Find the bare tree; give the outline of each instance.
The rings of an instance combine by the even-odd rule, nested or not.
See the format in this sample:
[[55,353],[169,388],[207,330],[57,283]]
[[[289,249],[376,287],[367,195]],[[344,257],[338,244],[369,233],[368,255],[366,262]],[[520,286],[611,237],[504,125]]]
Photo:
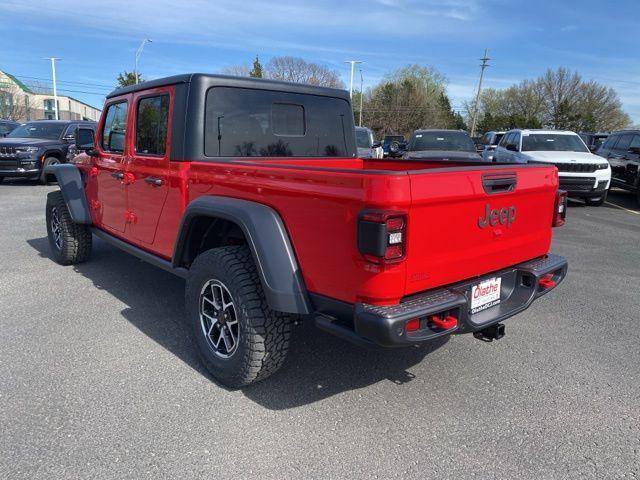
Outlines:
[[287,56],[281,56],[279,57],[273,57],[266,65],[264,69],[264,77],[272,79],[336,88],[344,88],[344,84],[341,80],[337,72],[319,64],[307,62],[302,58]]
[[19,87],[11,83],[0,83],[0,118],[17,121],[22,121],[27,118],[28,108],[28,98]]
[[[301,58],[288,56],[273,57],[263,68],[259,63],[261,78],[287,81],[336,88],[344,88],[344,84],[341,80],[338,72],[330,69],[322,65],[308,62]],[[256,73],[256,61],[251,67],[247,64],[230,66],[223,70],[224,74],[239,76],[252,76],[251,73]]]

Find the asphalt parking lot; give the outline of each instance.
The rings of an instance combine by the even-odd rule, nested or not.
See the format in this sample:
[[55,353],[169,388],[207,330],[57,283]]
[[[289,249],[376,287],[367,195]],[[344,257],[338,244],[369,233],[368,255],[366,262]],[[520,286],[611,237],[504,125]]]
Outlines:
[[524,478],[640,478],[640,211],[631,193],[613,192],[607,205],[597,208],[572,201],[566,226],[556,230],[553,251],[568,258],[571,267],[565,283],[524,313],[508,321],[506,338],[487,344],[467,335],[417,350],[365,351],[304,325],[295,330],[292,349],[284,369],[267,381],[236,392],[217,386],[200,366],[183,327],[183,281],[95,240],[92,261],[75,267],[61,267],[49,259],[44,218],[45,193],[56,188],[13,181],[0,184],[0,479],[152,478]]

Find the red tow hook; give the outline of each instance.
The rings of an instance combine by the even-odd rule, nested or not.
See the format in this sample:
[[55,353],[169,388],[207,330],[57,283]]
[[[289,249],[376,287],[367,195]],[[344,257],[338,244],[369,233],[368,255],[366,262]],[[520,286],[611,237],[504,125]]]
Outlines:
[[455,316],[449,315],[441,319],[438,315],[434,315],[429,318],[429,320],[436,328],[447,330],[453,328],[457,326],[457,320]]
[[553,274],[549,273],[550,274],[546,274],[538,280],[538,285],[542,288],[546,290],[555,287],[556,283],[553,279]]

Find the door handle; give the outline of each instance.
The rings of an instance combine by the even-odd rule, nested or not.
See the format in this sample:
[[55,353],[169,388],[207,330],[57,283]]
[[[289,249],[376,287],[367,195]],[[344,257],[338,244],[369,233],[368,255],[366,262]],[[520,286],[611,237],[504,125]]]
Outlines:
[[144,179],[145,183],[146,183],[152,186],[157,187],[162,186],[164,182],[163,181],[162,179],[155,177],[147,177]]
[[124,173],[122,172],[114,172],[110,174],[114,179],[121,180],[124,178]]

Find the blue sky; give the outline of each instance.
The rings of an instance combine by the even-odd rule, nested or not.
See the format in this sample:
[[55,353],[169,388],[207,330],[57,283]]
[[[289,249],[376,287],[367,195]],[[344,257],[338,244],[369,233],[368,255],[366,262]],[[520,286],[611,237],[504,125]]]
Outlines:
[[294,55],[326,65],[339,71],[348,85],[348,68],[344,60],[361,59],[366,88],[375,84],[388,72],[411,62],[435,67],[448,78],[448,92],[456,108],[472,97],[477,83],[479,59],[486,46],[492,59],[486,74],[486,85],[499,88],[542,74],[547,68],[568,67],[616,89],[633,122],[640,125],[640,51],[636,33],[640,16],[640,0],[599,1],[419,0],[316,0],[312,2],[199,0],[178,2],[159,0],[106,0],[98,2],[87,0],[1,0],[0,68],[28,82],[33,80],[47,86],[51,71],[44,57],[55,56],[64,59],[57,65],[60,91],[100,107],[105,93],[110,91],[120,70],[132,70],[134,53],[143,37],[154,41],[144,49],[139,68],[146,79],[193,71],[218,72],[231,65],[250,62],[257,53],[265,63],[273,55]]

